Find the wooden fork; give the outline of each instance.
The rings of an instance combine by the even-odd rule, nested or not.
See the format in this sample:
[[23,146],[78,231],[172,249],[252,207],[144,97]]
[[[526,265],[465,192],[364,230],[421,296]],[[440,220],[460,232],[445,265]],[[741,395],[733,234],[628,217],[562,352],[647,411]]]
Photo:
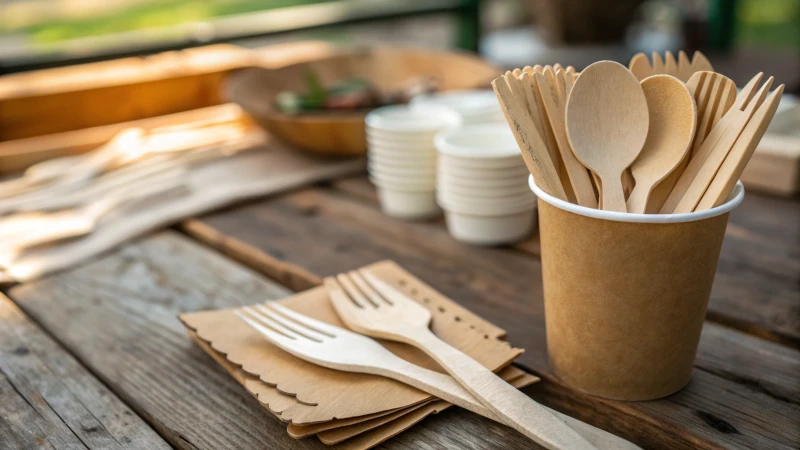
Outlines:
[[326,278],[325,283],[335,310],[346,325],[357,332],[373,337],[403,342],[423,350],[443,367],[477,399],[500,418],[503,423],[510,426],[545,448],[552,449],[586,449],[594,447],[541,405],[523,394],[504,381],[473,359],[441,340],[429,330],[431,315],[429,310],[385,282],[364,270],[339,275],[335,278]]
[[75,209],[51,213],[38,213],[26,214],[3,221],[0,228],[0,236],[3,240],[0,244],[0,265],[7,266],[21,253],[27,249],[81,236],[91,233],[97,228],[103,218],[110,213],[140,202],[177,191],[186,187],[186,169],[175,167],[170,171],[146,178],[134,185],[128,185],[111,192],[106,196],[95,200]]
[[697,205],[730,150],[749,120],[761,105],[766,97],[774,78],[769,78],[754,96],[754,92],[764,75],[760,73],[751,79],[738,95],[734,104],[712,129],[699,148],[693,155],[688,165],[681,175],[661,209],[660,213],[685,213],[692,212]]
[[[245,307],[234,311],[236,315],[266,338],[272,344],[301,359],[331,369],[357,373],[365,373],[387,377],[404,383],[495,421],[499,421],[498,417],[479,402],[450,376],[415,365],[397,356],[372,339],[309,317],[275,303]],[[548,408],[549,412],[557,417],[594,445],[602,449],[638,449],[639,447],[612,434]]]
[[657,74],[665,74],[674,76],[684,82],[687,82],[695,72],[704,71],[713,71],[713,68],[707,58],[700,52],[696,50],[690,63],[684,51],[679,51],[677,63],[671,52],[667,51],[663,60],[660,54],[655,52],[652,53],[652,65],[644,53],[639,53],[633,56],[629,64],[629,69],[640,81],[650,76]]

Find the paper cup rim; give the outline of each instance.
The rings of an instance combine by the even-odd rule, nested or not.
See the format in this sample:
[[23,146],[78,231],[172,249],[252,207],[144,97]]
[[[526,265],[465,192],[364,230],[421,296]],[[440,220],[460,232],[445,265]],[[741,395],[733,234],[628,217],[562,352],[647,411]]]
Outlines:
[[742,182],[738,181],[725,204],[706,210],[688,213],[672,214],[646,214],[624,213],[594,209],[571,203],[557,198],[543,191],[534,182],[533,175],[529,175],[528,182],[530,188],[538,198],[555,207],[579,215],[592,218],[619,222],[640,223],[680,223],[698,221],[728,213],[740,205],[744,197],[744,188]]

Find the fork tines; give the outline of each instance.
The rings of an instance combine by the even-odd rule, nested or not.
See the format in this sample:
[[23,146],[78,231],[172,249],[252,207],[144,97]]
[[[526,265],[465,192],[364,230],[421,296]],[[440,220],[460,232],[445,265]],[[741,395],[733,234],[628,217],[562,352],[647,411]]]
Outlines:
[[756,91],[764,74],[760,73],[751,79],[737,96],[733,105],[713,128],[692,158],[661,209],[661,213],[686,213],[694,211],[706,190],[713,180],[723,162],[748,122],[758,109],[762,107],[775,78],[771,77]]
[[299,340],[306,339],[316,342],[322,342],[327,339],[334,338],[342,330],[323,322],[295,312],[277,303],[269,303],[251,307],[247,306],[234,310],[235,314],[249,325],[264,335],[271,341],[277,344],[288,340]]
[[633,56],[629,64],[629,69],[640,81],[650,76],[657,74],[665,74],[674,76],[684,82],[688,81],[691,76],[696,72],[703,71],[713,71],[713,68],[707,58],[699,51],[695,51],[691,63],[683,50],[678,53],[677,63],[673,53],[667,50],[663,59],[659,53],[655,52],[651,53],[652,63],[644,53],[639,53]]

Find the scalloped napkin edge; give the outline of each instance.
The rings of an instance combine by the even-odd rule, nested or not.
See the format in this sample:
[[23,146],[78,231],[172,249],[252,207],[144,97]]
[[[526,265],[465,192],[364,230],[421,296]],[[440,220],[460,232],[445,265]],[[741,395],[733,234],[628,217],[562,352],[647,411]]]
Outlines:
[[[397,381],[373,375],[349,373],[323,368],[299,359],[271,345],[260,334],[246,326],[233,313],[231,309],[182,314],[179,319],[213,350],[225,356],[226,360],[284,395],[276,396],[262,391],[257,398],[283,420],[296,425],[306,425],[340,419],[359,417],[404,408],[432,400],[432,396]],[[431,328],[439,337],[493,370],[497,371],[507,365],[522,353],[521,349],[513,348],[508,342],[498,339],[506,333],[442,295],[391,261],[384,261],[364,267],[369,271],[407,293],[433,312]],[[343,326],[331,305],[324,287],[316,287],[281,300],[282,304],[304,314],[338,326]],[[380,341],[389,350],[418,365],[445,373],[443,369],[423,352],[404,344]],[[294,402],[286,401],[287,396],[293,396]]]

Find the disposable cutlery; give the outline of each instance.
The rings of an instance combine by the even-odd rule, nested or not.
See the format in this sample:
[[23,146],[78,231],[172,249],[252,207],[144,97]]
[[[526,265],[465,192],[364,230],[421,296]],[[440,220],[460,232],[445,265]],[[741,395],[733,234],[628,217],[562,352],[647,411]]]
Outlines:
[[99,175],[90,181],[80,185],[65,186],[53,185],[45,186],[37,190],[6,199],[0,199],[0,215],[23,211],[47,211],[75,207],[126,183],[132,182],[164,170],[176,165],[190,166],[223,156],[229,155],[244,149],[251,148],[261,140],[257,134],[247,134],[234,141],[197,148],[185,152],[157,154],[139,162]]
[[691,91],[697,106],[697,124],[693,142],[689,151],[673,171],[654,188],[647,203],[646,213],[657,213],[662,207],[667,198],[685,169],[692,154],[696,153],[711,130],[725,113],[730,109],[736,97],[736,87],[733,81],[722,75],[714,72],[703,71],[694,73],[686,84],[687,88]]
[[689,89],[693,94],[698,107],[698,122],[697,131],[692,146],[692,153],[696,152],[716,124],[728,112],[735,102],[737,93],[735,83],[728,78],[715,72],[704,71],[695,73],[686,84]]
[[684,83],[671,75],[654,75],[640,82],[647,101],[649,116],[649,130],[642,150],[631,166],[631,171],[636,184],[627,202],[627,212],[643,214],[652,188],[672,171],[681,161],[690,149],[696,126],[697,109],[691,93]]
[[[304,360],[330,369],[383,376],[397,380],[495,421],[499,421],[496,415],[480,403],[450,376],[415,365],[397,356],[371,338],[328,324],[293,311],[275,303],[235,309],[235,314],[274,345]],[[585,439],[600,449],[635,449],[640,448],[614,435],[551,409],[547,410]]]
[[713,128],[700,147],[693,155],[689,163],[662,207],[660,213],[685,213],[693,211],[708,186],[734,143],[750,118],[763,102],[772,84],[773,78],[769,78],[754,97],[753,93],[764,75],[759,72],[739,93],[733,106],[720,120]]
[[429,310],[366,271],[357,271],[324,280],[332,302],[339,316],[347,326],[357,332],[373,337],[403,342],[414,346],[427,353],[452,375],[459,383],[503,422],[548,449],[582,449],[594,447],[545,408],[511,386],[473,359],[441,340],[429,330],[431,315]]
[[658,74],[665,74],[674,76],[686,83],[694,73],[701,71],[714,71],[707,58],[701,52],[697,51],[694,54],[691,63],[683,51],[679,51],[677,63],[672,53],[667,51],[664,60],[658,52],[652,52],[652,65],[644,53],[638,53],[634,55],[629,64],[629,69],[640,81],[650,76]]
[[536,73],[535,78],[547,113],[547,117],[552,128],[558,150],[567,173],[578,204],[585,207],[597,208],[597,201],[587,169],[577,159],[570,146],[566,131],[565,119],[566,111],[566,102],[574,82],[572,75],[562,71],[555,72],[550,69],[545,69],[543,73]]
[[539,186],[548,193],[562,200],[567,200],[566,193],[561,183],[556,166],[550,155],[537,125],[538,121],[531,115],[536,113],[527,106],[525,92],[516,77],[508,73],[492,81],[492,85],[498,97],[501,107],[519,146],[526,165]]
[[143,130],[136,128],[123,130],[108,142],[87,155],[63,157],[41,162],[27,169],[20,178],[10,180],[0,184],[0,199],[15,196],[29,191],[42,184],[51,182],[61,177],[73,182],[86,179],[96,175],[98,171],[105,167],[120,149],[129,150],[140,143],[143,135]]
[[241,123],[211,123],[203,122],[154,129],[148,133],[141,129],[135,128],[122,131],[107,143],[86,154],[60,157],[38,163],[28,168],[20,178],[0,183],[0,198],[13,196],[28,192],[48,183],[64,186],[83,182],[104,172],[124,166],[154,155],[179,153],[206,146],[232,141],[244,135],[245,129]]
[[575,81],[567,103],[566,114],[566,125],[569,142],[578,160],[601,179],[603,209],[618,212],[627,212],[622,182],[623,172],[631,165],[640,152],[647,136],[649,123],[647,102],[638,80],[622,65],[609,61],[600,61],[587,67]]
[[184,188],[186,171],[177,167],[171,171],[147,178],[134,185],[126,186],[76,209],[52,213],[40,213],[17,219],[15,223],[6,226],[2,233],[3,241],[0,245],[0,265],[7,266],[18,254],[27,249],[91,233],[105,216],[117,210],[154,197],[167,194],[180,188]]
[[708,188],[694,210],[699,211],[709,209],[723,204],[730,194],[770,123],[777,109],[785,86],[781,85],[772,92],[754,114],[726,157]]
[[563,167],[553,131],[549,123],[543,100],[539,91],[532,73],[528,72],[524,72],[511,82],[522,91],[527,101],[527,108],[537,128],[537,132],[541,137],[546,149],[555,168],[559,175],[560,183],[565,190],[567,197],[570,201],[574,201],[574,195],[572,195],[569,180],[564,172],[562,177]]

